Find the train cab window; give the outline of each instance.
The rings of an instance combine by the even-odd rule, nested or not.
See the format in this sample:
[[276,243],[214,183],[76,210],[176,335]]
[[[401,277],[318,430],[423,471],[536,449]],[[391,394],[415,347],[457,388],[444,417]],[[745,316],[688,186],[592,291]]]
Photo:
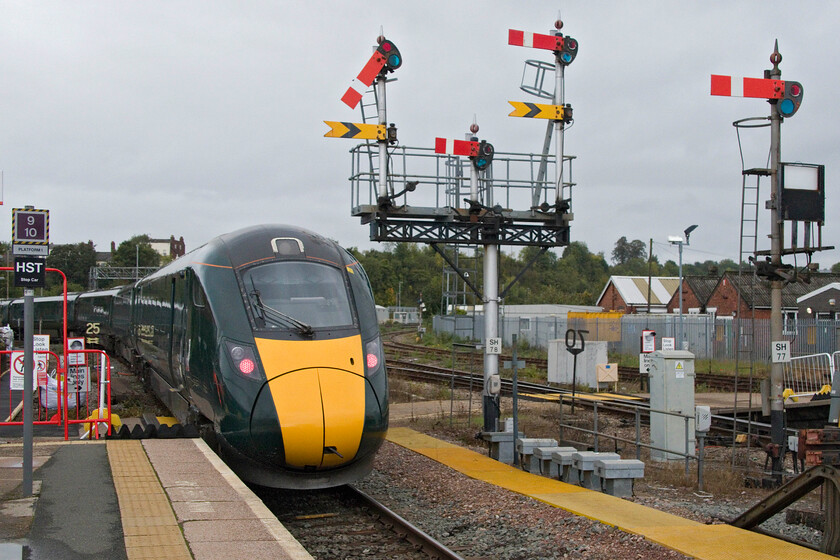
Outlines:
[[243,272],[242,279],[253,316],[258,327],[286,329],[295,329],[305,332],[314,328],[345,326],[354,324],[349,296],[340,270],[323,264],[303,261],[270,262],[253,267]]

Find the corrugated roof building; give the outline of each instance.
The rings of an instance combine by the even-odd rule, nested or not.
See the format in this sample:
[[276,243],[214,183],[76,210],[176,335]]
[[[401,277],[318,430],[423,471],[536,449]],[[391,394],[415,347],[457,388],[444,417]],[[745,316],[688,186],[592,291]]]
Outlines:
[[630,314],[647,312],[656,313],[665,313],[669,302],[679,287],[679,277],[652,277],[648,282],[648,277],[634,276],[611,276],[596,303],[605,310]]

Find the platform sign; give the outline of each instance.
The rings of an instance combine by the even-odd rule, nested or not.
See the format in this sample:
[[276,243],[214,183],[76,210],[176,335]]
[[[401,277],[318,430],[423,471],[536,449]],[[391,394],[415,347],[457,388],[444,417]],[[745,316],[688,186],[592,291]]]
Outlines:
[[323,121],[332,129],[323,136],[327,137],[380,140],[387,140],[387,135],[386,126],[381,124],[368,124],[347,122],[327,121]]
[[772,363],[787,363],[791,361],[790,348],[790,341],[775,341],[771,343],[771,359]]
[[502,354],[502,345],[501,338],[497,337],[487,338],[486,350],[486,354]]
[[90,392],[90,383],[89,368],[86,366],[69,366],[67,375],[68,381],[68,392]]
[[656,350],[655,345],[655,338],[656,334],[655,331],[649,330],[643,330],[641,338],[641,353],[651,353]]
[[49,210],[25,208],[27,209],[14,208],[12,219],[12,233],[13,255],[46,256],[49,252]]
[[649,374],[653,363],[653,358],[651,353],[640,353],[639,358],[639,374]]
[[68,365],[71,366],[84,365],[86,361],[85,358],[85,353],[81,352],[73,352],[76,351],[85,349],[85,339],[82,337],[68,337],[67,342],[67,347],[70,351],[68,355]]
[[14,286],[17,287],[29,288],[46,287],[46,263],[44,258],[37,256],[24,256],[16,255],[14,258]]
[[[24,372],[25,364],[23,351],[14,351],[11,353],[10,384],[10,390],[24,390]],[[38,385],[46,386],[47,355],[35,354],[34,357],[33,382],[33,390],[37,390]]]
[[33,337],[33,350],[37,352],[38,351],[50,351],[50,335],[40,334],[34,334]]

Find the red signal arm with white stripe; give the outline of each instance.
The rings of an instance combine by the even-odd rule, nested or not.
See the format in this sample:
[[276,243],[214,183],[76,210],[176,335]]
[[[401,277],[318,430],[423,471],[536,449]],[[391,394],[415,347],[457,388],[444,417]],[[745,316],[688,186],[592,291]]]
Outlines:
[[466,156],[477,156],[479,152],[479,142],[473,141],[446,139],[447,138],[435,138],[435,153],[444,154]]
[[711,75],[711,95],[722,96],[729,96],[770,99],[780,99],[784,96],[785,88],[785,82],[781,80],[765,79],[716,75]]
[[341,100],[352,109],[355,109],[361,99],[365,89],[371,85],[386,63],[385,55],[376,50],[342,97]]
[[537,48],[555,51],[562,50],[564,43],[564,37],[558,36],[534,33],[511,29],[509,29],[509,45]]

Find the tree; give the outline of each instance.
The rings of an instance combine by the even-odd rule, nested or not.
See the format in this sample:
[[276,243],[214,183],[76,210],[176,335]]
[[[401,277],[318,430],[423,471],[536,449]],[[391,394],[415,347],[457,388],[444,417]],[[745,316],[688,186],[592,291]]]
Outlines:
[[634,259],[645,261],[647,260],[647,253],[645,244],[639,239],[629,242],[625,236],[622,236],[616,243],[611,255],[613,262],[617,265],[623,265]]
[[113,254],[111,261],[111,265],[115,267],[158,267],[160,264],[161,255],[152,248],[149,235],[144,234],[135,236],[121,243]]
[[[55,268],[62,271],[67,278],[68,286],[68,291],[78,291],[88,286],[90,269],[96,266],[96,253],[92,241],[52,246],[46,261],[47,268]],[[61,289],[60,275],[50,272],[47,276],[48,288],[59,288],[56,293],[60,293]]]

